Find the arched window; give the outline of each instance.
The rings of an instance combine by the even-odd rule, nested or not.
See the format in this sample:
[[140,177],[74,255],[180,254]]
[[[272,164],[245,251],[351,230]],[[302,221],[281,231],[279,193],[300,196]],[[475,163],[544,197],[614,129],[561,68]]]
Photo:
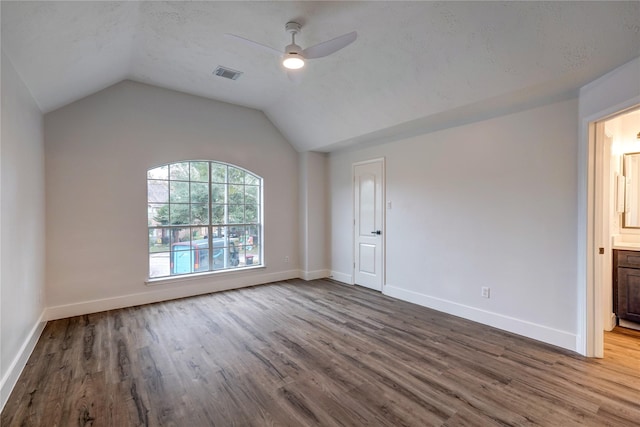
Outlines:
[[233,165],[214,161],[183,161],[157,167],[147,171],[147,185],[149,248],[149,278],[154,278],[251,267],[262,265],[262,178],[248,171]]

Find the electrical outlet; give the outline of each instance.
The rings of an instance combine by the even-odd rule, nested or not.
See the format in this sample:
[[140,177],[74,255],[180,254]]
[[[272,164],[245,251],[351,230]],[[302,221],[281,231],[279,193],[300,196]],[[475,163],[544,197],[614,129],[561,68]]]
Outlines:
[[481,290],[481,296],[485,298],[490,298],[490,288],[488,287],[482,287]]
[[285,256],[284,258],[284,262],[287,263],[289,262],[289,256]]

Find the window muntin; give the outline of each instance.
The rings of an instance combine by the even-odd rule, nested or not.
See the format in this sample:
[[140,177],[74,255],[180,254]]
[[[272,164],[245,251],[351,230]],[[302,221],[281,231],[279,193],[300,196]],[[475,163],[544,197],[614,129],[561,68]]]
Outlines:
[[153,279],[203,272],[245,268],[262,264],[262,178],[246,170],[230,164],[212,161],[185,161],[163,165],[147,171],[149,251],[149,277]]

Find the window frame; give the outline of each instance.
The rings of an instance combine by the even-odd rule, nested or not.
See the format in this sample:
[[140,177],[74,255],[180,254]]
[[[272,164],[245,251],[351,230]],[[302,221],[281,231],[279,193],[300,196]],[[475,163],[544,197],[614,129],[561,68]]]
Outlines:
[[[148,233],[147,250],[147,283],[187,278],[204,275],[226,273],[264,267],[264,178],[249,170],[231,163],[215,160],[182,160],[154,166],[148,169],[146,174],[147,188],[147,227]],[[169,258],[169,272],[165,274],[166,262],[160,263],[162,272],[153,271],[152,259],[155,253],[157,259],[165,253]],[[194,200],[193,184],[207,184],[207,192],[199,194],[200,200]],[[206,163],[206,181],[193,175],[199,164]],[[182,217],[186,213],[187,219],[173,219],[173,207],[180,206]],[[183,271],[178,268],[178,255],[185,255],[189,252],[188,261],[179,262],[183,270],[188,262],[188,269]],[[206,218],[194,216],[194,209],[206,208]],[[160,197],[152,191],[152,183],[161,183]],[[173,199],[173,188],[182,187],[181,198]],[[242,214],[233,221],[231,211],[238,212],[240,206]],[[207,252],[207,267],[202,267],[203,259],[201,252]],[[183,251],[173,250],[177,244],[190,248]],[[158,212],[164,208],[165,219],[159,220]],[[251,217],[247,220],[248,205],[253,207]],[[215,217],[214,208],[218,213],[222,207],[222,216]],[[219,173],[223,169],[225,175],[221,180]],[[207,202],[202,201],[205,193]],[[216,188],[222,192],[213,193]],[[175,166],[177,174],[172,173]],[[160,249],[154,250],[154,245]],[[233,186],[235,193],[230,190]]]

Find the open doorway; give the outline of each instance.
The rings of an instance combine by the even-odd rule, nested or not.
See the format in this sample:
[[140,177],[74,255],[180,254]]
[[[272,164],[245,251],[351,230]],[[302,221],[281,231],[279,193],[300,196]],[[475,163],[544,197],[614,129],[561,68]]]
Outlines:
[[597,254],[594,260],[594,339],[595,357],[604,357],[604,331],[610,331],[617,327],[621,327],[640,330],[640,105],[629,109],[616,113],[591,125],[594,138],[594,187],[593,202],[595,207],[593,220],[594,228],[593,244]]

